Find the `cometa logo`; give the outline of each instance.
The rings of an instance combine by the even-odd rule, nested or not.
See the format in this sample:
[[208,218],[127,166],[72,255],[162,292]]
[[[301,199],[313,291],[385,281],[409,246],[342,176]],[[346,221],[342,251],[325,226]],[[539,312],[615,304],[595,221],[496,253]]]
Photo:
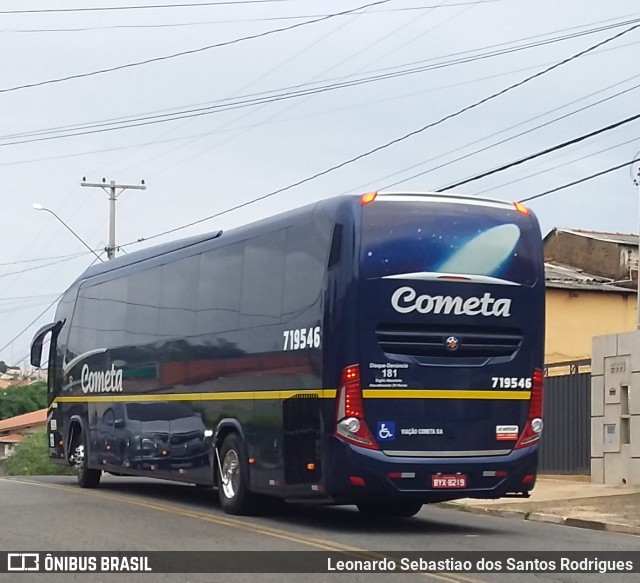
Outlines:
[[122,382],[123,374],[121,369],[116,370],[114,365],[107,371],[91,372],[87,363],[82,367],[81,376],[81,387],[84,393],[123,392],[123,384]]
[[478,315],[487,316],[510,317],[511,299],[494,299],[490,293],[485,293],[482,298],[472,297],[465,299],[461,297],[443,296],[418,295],[412,287],[401,287],[394,292],[391,299],[392,306],[398,313],[410,313],[414,311],[423,314],[448,314],[474,316]]

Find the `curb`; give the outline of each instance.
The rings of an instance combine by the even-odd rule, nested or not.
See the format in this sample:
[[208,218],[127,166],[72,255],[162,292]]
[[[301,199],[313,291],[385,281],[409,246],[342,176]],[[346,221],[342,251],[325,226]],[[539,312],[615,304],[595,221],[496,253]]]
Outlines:
[[465,505],[453,502],[438,503],[439,507],[447,509],[453,509],[464,512],[488,516],[513,518],[520,519],[526,519],[526,513],[514,510],[506,510],[495,508],[476,506],[465,506]]
[[526,519],[535,522],[540,522],[554,524],[565,524],[565,518],[561,516],[543,513],[537,512],[532,512]]
[[497,517],[512,518],[534,522],[544,523],[603,531],[621,534],[640,536],[640,527],[614,523],[609,523],[600,521],[576,518],[539,512],[529,512],[478,506],[466,506],[463,504],[452,502],[445,502],[437,504],[437,506],[444,509],[450,509],[480,515]]

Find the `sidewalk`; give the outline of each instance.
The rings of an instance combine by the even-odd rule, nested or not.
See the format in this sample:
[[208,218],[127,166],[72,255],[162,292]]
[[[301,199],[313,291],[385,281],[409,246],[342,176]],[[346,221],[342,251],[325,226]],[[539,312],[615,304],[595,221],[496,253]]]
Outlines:
[[499,500],[484,500],[468,499],[440,504],[440,506],[485,515],[512,517],[528,520],[609,531],[640,536],[640,487],[624,486],[611,486],[591,484],[588,476],[539,476],[530,498],[507,498]]

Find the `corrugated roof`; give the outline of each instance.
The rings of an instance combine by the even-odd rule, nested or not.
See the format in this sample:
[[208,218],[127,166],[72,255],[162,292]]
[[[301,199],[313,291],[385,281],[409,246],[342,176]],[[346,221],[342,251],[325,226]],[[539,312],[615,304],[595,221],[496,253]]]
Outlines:
[[586,273],[581,269],[573,266],[564,265],[553,262],[545,262],[545,283],[548,288],[568,289],[588,291],[613,292],[622,293],[635,293],[636,289],[614,284],[611,279]]
[[0,433],[9,431],[14,432],[20,429],[38,425],[42,425],[46,424],[47,418],[47,409],[42,409],[37,411],[32,412],[17,416],[0,421]]
[[636,246],[638,245],[639,237],[637,234],[630,234],[620,233],[604,232],[575,229],[571,229],[557,228],[556,231],[572,234],[588,238],[620,244]]

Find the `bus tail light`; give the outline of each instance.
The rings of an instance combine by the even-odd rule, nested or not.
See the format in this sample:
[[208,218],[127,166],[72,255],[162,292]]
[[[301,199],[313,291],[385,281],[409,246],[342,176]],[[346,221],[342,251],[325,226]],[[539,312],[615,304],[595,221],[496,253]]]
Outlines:
[[514,448],[519,449],[535,444],[540,438],[542,433],[543,425],[542,415],[543,413],[543,388],[544,374],[541,369],[535,369],[532,378],[532,387],[526,424],[524,429]]
[[343,370],[340,386],[337,396],[336,413],[336,436],[349,443],[370,449],[379,449],[368,428],[365,419],[359,365],[352,365]]

